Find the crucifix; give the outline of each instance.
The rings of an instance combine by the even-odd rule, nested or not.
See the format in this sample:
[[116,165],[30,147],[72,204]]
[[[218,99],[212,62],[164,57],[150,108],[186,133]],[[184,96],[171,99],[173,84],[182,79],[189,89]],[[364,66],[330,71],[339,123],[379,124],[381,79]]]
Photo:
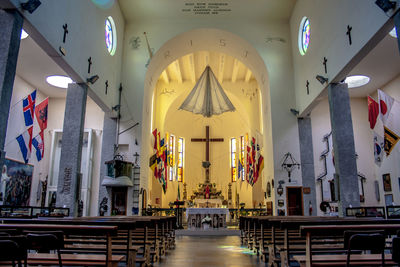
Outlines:
[[307,95],[309,95],[309,84],[310,84],[308,80],[307,79],[306,85],[307,91]]
[[349,40],[349,44],[352,45],[352,41],[351,34],[352,27],[349,25],[348,24],[347,29],[346,35],[348,35]]
[[210,142],[222,142],[225,140],[222,138],[210,138],[209,135],[209,126],[206,126],[206,138],[192,138],[191,141],[194,142],[205,142],[206,144],[206,152],[205,163],[203,163],[204,168],[205,166],[206,172],[206,180],[205,184],[210,183],[209,171],[210,161]]
[[325,71],[326,74],[327,72],[327,61],[328,61],[326,57],[324,57],[323,63]]
[[107,95],[109,84],[108,85],[108,81],[107,79],[105,83],[106,86],[105,91],[106,96]]
[[92,58],[90,56],[88,59],[88,73],[90,73],[91,69],[92,62]]
[[68,25],[66,24],[63,25],[64,32],[63,39],[63,43],[65,43],[67,34],[69,33],[68,30]]

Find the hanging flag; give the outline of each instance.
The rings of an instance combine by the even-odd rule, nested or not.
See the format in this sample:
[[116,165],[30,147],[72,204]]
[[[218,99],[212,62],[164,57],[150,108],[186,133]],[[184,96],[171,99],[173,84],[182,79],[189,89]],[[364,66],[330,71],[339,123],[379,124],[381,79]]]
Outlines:
[[385,124],[390,114],[392,107],[394,103],[394,99],[393,98],[382,91],[378,89],[378,96],[380,111],[380,116],[382,120],[383,123]]
[[368,97],[368,116],[370,124],[370,128],[373,129],[374,129],[379,113],[379,105],[374,99],[369,96]]
[[36,90],[23,99],[23,111],[25,123],[26,128],[27,127],[33,125],[35,107],[36,95]]
[[386,156],[389,156],[391,152],[399,140],[400,138],[400,121],[398,117],[397,117],[400,112],[400,103],[390,96],[386,94],[382,91],[378,89],[378,94],[379,98],[381,118],[383,122],[384,128],[384,149],[386,153]]
[[25,164],[28,163],[30,156],[31,152],[32,140],[32,136],[33,126],[29,127],[29,128],[16,138],[17,141],[19,145],[20,151],[24,160]]
[[374,153],[375,163],[380,167],[383,160],[384,141],[384,138],[378,134],[374,131],[373,143],[374,145]]
[[384,129],[384,149],[386,153],[387,156],[389,156],[395,145],[396,145],[400,138],[397,134],[385,126]]
[[47,98],[40,103],[41,104],[36,105],[35,109],[35,113],[38,124],[41,132],[45,130],[47,127],[48,109],[48,98]]
[[39,132],[41,133],[32,139],[32,144],[36,151],[36,155],[38,163],[43,158],[44,154],[44,143],[43,132]]

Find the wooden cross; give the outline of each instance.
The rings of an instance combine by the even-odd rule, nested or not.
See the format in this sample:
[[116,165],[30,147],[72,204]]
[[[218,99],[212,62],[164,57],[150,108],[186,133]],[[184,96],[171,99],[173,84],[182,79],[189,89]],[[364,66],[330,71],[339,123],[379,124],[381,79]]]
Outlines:
[[63,39],[63,43],[67,42],[66,41],[66,37],[69,32],[68,29],[68,25],[66,24],[63,25],[64,32]]
[[323,64],[325,69],[325,73],[327,73],[327,61],[328,61],[326,57],[324,57],[324,59]]
[[310,84],[308,80],[307,79],[306,85],[307,91],[307,95],[309,95],[309,84]]
[[105,84],[106,86],[105,93],[107,96],[108,86],[109,88],[108,80],[106,80]]
[[[194,142],[205,142],[206,144],[206,156],[205,158],[206,162],[209,162],[210,158],[210,142],[222,142],[225,140],[222,138],[210,138],[209,135],[209,126],[206,126],[206,138],[192,138],[191,141]],[[209,183],[210,181],[209,172],[209,168],[206,168],[206,183]]]
[[349,25],[348,24],[347,29],[346,35],[348,35],[349,40],[349,44],[352,45],[352,41],[351,34],[352,27]]
[[92,58],[90,56],[88,59],[88,73],[90,73],[91,69],[92,62]]

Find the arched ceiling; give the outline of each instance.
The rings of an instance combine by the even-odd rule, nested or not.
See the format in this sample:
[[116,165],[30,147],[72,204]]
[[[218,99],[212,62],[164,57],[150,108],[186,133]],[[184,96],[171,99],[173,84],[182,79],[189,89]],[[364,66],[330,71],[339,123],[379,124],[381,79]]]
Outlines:
[[239,60],[226,54],[218,52],[206,51],[197,51],[186,55],[174,61],[163,71],[160,77],[167,84],[174,82],[181,83],[188,81],[193,83],[196,83],[207,65],[210,66],[220,83],[227,82],[246,82],[248,83],[255,79],[251,71]]

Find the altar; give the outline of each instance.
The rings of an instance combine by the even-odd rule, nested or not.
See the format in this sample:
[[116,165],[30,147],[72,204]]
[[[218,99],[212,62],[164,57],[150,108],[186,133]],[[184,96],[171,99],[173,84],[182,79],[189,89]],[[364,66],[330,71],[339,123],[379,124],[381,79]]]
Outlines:
[[186,208],[186,217],[188,224],[188,229],[194,229],[221,228],[226,228],[226,222],[230,220],[229,214],[229,210],[226,208]]
[[222,200],[220,199],[195,199],[194,202],[195,207],[198,208],[221,208],[222,206]]

